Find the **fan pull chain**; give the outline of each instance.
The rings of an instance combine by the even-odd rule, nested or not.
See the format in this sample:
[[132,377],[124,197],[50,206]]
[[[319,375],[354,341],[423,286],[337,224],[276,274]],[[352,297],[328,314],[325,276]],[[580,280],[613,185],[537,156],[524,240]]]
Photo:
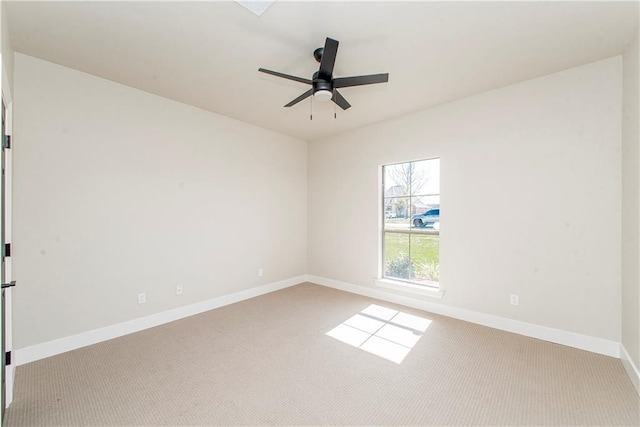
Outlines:
[[337,105],[334,101],[334,119],[337,119]]
[[310,120],[314,119],[313,118],[313,95],[311,96],[310,109]]

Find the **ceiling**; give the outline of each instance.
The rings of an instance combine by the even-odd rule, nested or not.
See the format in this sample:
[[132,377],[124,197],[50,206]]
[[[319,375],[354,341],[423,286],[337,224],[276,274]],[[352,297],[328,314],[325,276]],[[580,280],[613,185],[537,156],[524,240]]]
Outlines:
[[[63,2],[5,2],[13,48],[20,52],[301,139],[314,140],[460,98],[623,53],[638,26],[638,2],[318,2],[308,1],[294,2],[278,0],[259,17],[232,1],[199,2],[105,2],[85,1]],[[389,72],[389,83],[340,89],[353,108],[334,114],[334,104],[306,100],[289,109],[282,106],[308,89],[307,85],[257,72],[259,66],[309,79],[318,66],[312,55],[314,49],[323,45],[327,35],[340,41],[334,77]]]

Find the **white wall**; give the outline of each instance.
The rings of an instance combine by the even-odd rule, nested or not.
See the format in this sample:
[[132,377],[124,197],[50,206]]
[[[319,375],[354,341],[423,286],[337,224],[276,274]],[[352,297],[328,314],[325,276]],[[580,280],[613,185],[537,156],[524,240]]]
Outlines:
[[[14,187],[14,275],[21,287],[14,293],[15,348],[22,348],[303,274],[306,270],[307,170],[307,143],[18,53],[15,58]],[[139,306],[135,298],[139,292],[147,292],[147,303]],[[185,288],[182,297],[174,294],[178,283]],[[257,268],[264,267],[264,277],[257,277]]]
[[622,153],[622,332],[622,343],[636,367],[640,367],[640,186],[640,179],[639,118],[640,114],[639,101],[640,81],[639,62],[639,49],[638,32],[623,56]]
[[0,32],[2,55],[2,65],[5,77],[7,78],[7,83],[3,89],[6,91],[12,92],[13,87],[14,69],[14,52],[11,43],[10,38],[8,21],[6,11],[6,2],[2,0],[0,7]]
[[[447,293],[439,303],[620,342],[621,290],[620,158],[621,154],[621,57],[616,57],[500,89],[326,139],[315,141],[309,145],[309,170],[308,271],[312,275],[373,288],[378,264],[378,175],[381,164],[433,157],[441,157],[441,283]],[[520,295],[520,306],[511,306],[508,297],[511,293]]]

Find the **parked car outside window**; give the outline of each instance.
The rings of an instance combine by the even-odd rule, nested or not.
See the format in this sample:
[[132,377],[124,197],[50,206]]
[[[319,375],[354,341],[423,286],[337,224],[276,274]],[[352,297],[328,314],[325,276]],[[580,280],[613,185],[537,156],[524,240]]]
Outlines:
[[[429,228],[439,228],[439,222],[440,208],[437,209],[430,209],[425,212],[420,214],[416,214],[412,216],[412,222],[414,227]],[[438,226],[435,225],[437,222]]]

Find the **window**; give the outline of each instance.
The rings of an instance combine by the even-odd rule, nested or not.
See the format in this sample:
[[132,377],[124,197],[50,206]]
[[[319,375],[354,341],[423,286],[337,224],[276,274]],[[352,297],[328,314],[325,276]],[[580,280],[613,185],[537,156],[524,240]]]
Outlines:
[[383,181],[382,232],[382,278],[404,281],[425,286],[438,287],[439,276],[440,190],[440,158],[417,161],[382,166]]

